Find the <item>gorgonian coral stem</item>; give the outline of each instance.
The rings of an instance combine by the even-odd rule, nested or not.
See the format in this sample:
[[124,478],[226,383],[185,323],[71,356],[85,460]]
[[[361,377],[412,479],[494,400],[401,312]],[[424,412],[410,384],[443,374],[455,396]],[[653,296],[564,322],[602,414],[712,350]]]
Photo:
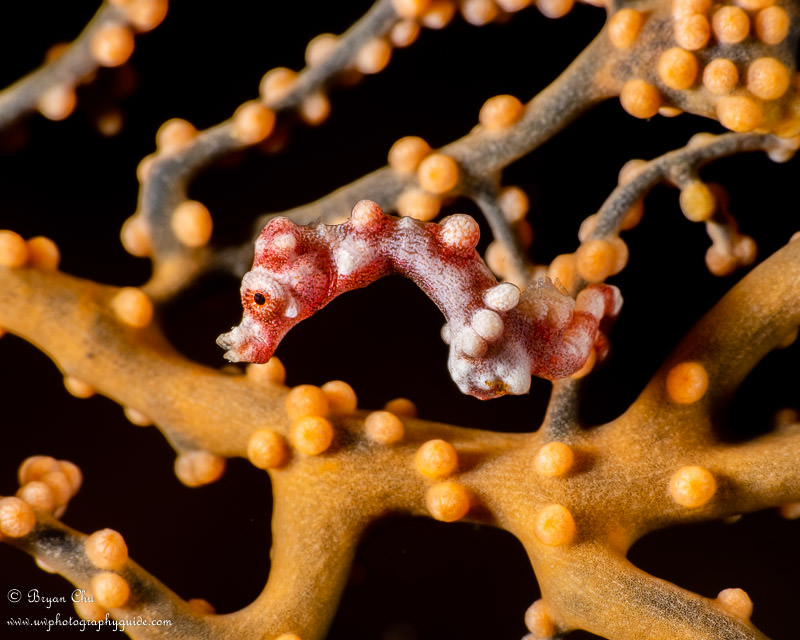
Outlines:
[[[4,542],[11,544],[28,553],[51,570],[57,572],[80,589],[72,594],[71,599],[78,604],[87,603],[97,608],[101,621],[105,612],[100,609],[103,596],[98,590],[97,578],[112,575],[122,582],[131,595],[123,599],[112,591],[111,598],[123,601],[106,607],[113,616],[104,626],[112,628],[115,617],[118,621],[117,629],[124,629],[131,638],[146,640],[165,637],[165,630],[171,631],[170,636],[204,639],[218,637],[200,616],[183,600],[146,570],[131,560],[127,560],[112,573],[96,566],[86,552],[86,535],[67,526],[42,512],[36,512],[36,526],[28,535],[18,538],[4,538]],[[156,620],[165,624],[159,627],[142,624],[143,619],[149,622]],[[104,627],[99,625],[88,629],[99,630]],[[131,626],[123,625],[127,621]]]
[[770,134],[754,133],[728,133],[717,136],[708,135],[705,139],[691,142],[687,146],[671,151],[645,163],[631,181],[614,189],[598,211],[595,225],[589,237],[599,238],[618,233],[624,217],[634,204],[651,189],[661,182],[690,171],[695,171],[707,163],[728,156],[746,152],[771,150],[789,144]]
[[[0,269],[0,325],[26,339],[48,354],[66,375],[77,378],[123,405],[137,409],[155,422],[177,449],[202,449],[226,456],[243,455],[252,424],[259,422],[281,425],[287,420],[283,411],[284,392],[280,388],[254,384],[243,377],[235,378],[191,362],[173,349],[155,326],[138,329],[129,328],[116,317],[110,305],[119,289],[53,272],[46,272],[36,269]],[[220,411],[219,394],[232,401],[227,410]],[[232,419],[230,411],[240,415]],[[191,397],[191,402],[180,400]]]
[[[207,261],[211,258],[207,249],[190,248],[182,244],[171,229],[170,220],[176,206],[186,199],[188,183],[197,171],[214,160],[236,150],[249,146],[235,135],[233,122],[229,119],[199,133],[184,150],[157,159],[148,178],[142,182],[139,199],[139,209],[144,215],[151,229],[154,272],[153,281],[147,286],[152,294],[161,298],[179,288],[208,266]],[[340,38],[337,46],[321,64],[307,67],[299,73],[295,83],[285,96],[269,107],[277,111],[285,111],[297,107],[303,99],[326,85],[339,73],[348,68],[357,52],[369,39],[385,33],[397,19],[391,0],[380,0]]]
[[114,7],[104,4],[75,41],[64,51],[62,55],[22,78],[0,92],[0,130],[16,121],[25,114],[37,108],[37,103],[45,91],[53,87],[62,86],[72,88],[83,78],[98,67],[98,63],[90,54],[90,39],[100,28],[109,23],[124,23],[126,19],[122,11]]
[[[595,544],[588,544],[575,549],[570,562],[559,563],[556,571],[542,563],[537,569],[537,575],[546,576],[547,588],[542,593],[552,610],[563,616],[563,625],[567,628],[581,628],[606,638],[618,640],[640,640],[644,638],[670,638],[676,640],[767,640],[765,636],[756,629],[746,620],[739,619],[725,611],[716,602],[649,575],[635,567],[623,557]],[[636,612],[636,616],[624,616],[607,605],[608,600],[621,598]],[[579,568],[589,562],[593,568],[591,577]]]
[[[709,415],[725,405],[744,378],[767,353],[778,346],[800,323],[800,240],[791,242],[764,261],[729,291],[701,320],[680,343],[631,407],[629,412],[651,412],[656,404],[660,406],[658,423],[669,420],[671,437],[675,438],[688,429],[697,432],[699,426],[696,421],[685,419],[689,414]],[[698,393],[687,397],[677,394],[673,383],[680,379],[678,365],[689,362],[698,379],[687,381]],[[656,428],[654,420],[643,420],[642,424]]]

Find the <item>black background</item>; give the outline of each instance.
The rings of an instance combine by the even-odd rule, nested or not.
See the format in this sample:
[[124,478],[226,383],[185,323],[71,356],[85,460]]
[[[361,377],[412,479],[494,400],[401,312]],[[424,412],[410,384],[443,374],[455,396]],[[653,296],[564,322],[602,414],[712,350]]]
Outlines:
[[[27,125],[28,142],[20,152],[0,156],[0,225],[30,236],[44,233],[59,243],[65,272],[119,285],[141,284],[148,276],[148,262],[127,256],[117,239],[120,223],[136,209],[136,163],[154,148],[153,136],[161,121],[179,115],[204,128],[229,117],[238,104],[255,96],[262,73],[275,66],[301,67],[305,42],[322,31],[341,32],[369,6],[365,1],[300,3],[195,3],[178,0],[161,28],[139,38],[131,64],[140,76],[136,92],[120,101],[127,123],[121,135],[107,140],[94,132],[89,111],[104,96],[87,86],[75,115],[60,124],[33,117]],[[116,404],[102,397],[77,401],[63,390],[60,374],[45,355],[12,335],[0,340],[2,427],[0,494],[16,491],[16,467],[26,456],[42,453],[75,461],[85,471],[84,485],[63,520],[83,532],[111,526],[125,535],[132,557],[183,597],[203,597],[225,613],[245,606],[260,592],[268,574],[270,492],[267,477],[242,460],[231,460],[224,479],[203,489],[185,489],[172,474],[173,453],[155,429],[132,427]],[[475,28],[458,19],[443,32],[426,31],[412,49],[396,51],[388,69],[353,89],[334,91],[332,118],[318,129],[294,128],[289,149],[278,157],[249,153],[235,165],[212,167],[193,182],[190,195],[207,203],[215,218],[217,239],[244,238],[253,216],[313,200],[383,164],[390,144],[401,135],[422,135],[435,147],[463,135],[475,124],[482,101],[500,92],[528,100],[556,77],[602,26],[603,11],[581,6],[565,19],[551,22],[529,8],[505,24]],[[391,640],[518,638],[524,634],[523,613],[539,592],[522,546],[505,532],[468,524],[444,525],[420,518],[377,524],[359,547],[356,566],[329,637]],[[390,279],[341,298],[293,331],[277,353],[287,365],[290,384],[346,379],[358,391],[361,407],[377,407],[397,395],[414,399],[422,417],[475,427],[512,431],[533,430],[542,420],[549,384],[534,380],[532,395],[484,403],[459,394],[447,375],[445,347],[437,337],[442,321],[434,306],[407,280]],[[581,412],[587,426],[604,422],[623,411],[679,338],[740,276],[718,279],[706,273],[702,257],[708,242],[702,226],[685,221],[677,206],[677,192],[662,186],[648,198],[643,224],[624,235],[632,253],[628,269],[612,280],[622,288],[626,307],[612,335],[614,358],[587,381]],[[540,264],[575,248],[579,220],[596,210],[615,185],[618,170],[628,158],[652,157],[683,144],[698,130],[720,131],[716,124],[691,116],[642,122],[628,117],[614,100],[599,107],[505,172],[505,183],[522,185],[532,197],[533,257]],[[746,516],[736,524],[713,523],[658,532],[635,544],[629,558],[644,569],[707,597],[733,585],[746,589],[755,603],[754,623],[772,638],[796,638],[800,526],[769,511]],[[734,214],[767,256],[796,231],[796,162],[776,166],[760,154],[720,161],[702,173],[730,189]],[[74,37],[96,8],[91,2],[4,6],[0,55],[0,84],[7,85],[36,66],[49,44]],[[239,321],[238,284],[232,277],[208,277],[164,311],[168,335],[182,351],[206,365],[223,365],[214,337]],[[796,347],[769,355],[736,396],[723,437],[737,441],[767,430],[774,410],[797,402]],[[52,615],[39,606],[8,604],[6,590],[36,588],[50,596],[68,596],[72,588],[62,579],[41,572],[25,554],[0,545],[0,637],[23,637],[4,626],[8,616]],[[459,201],[449,211],[476,213],[471,203]],[[102,72],[97,86],[112,86],[114,72]],[[56,630],[54,637],[84,637],[73,631]],[[50,612],[73,615],[69,605],[58,605]]]

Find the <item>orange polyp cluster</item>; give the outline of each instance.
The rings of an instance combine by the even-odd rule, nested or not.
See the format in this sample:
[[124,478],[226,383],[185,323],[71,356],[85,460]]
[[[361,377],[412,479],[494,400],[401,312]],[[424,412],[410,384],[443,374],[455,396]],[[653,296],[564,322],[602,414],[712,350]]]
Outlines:
[[760,104],[748,96],[738,95],[720,97],[716,105],[717,117],[722,125],[735,132],[746,132],[751,131],[760,125],[763,118],[763,110]]
[[21,484],[16,497],[21,498],[37,511],[50,511],[65,506],[80,487],[81,482],[80,471],[71,463],[72,468],[67,466],[66,461],[60,462],[48,456],[33,456],[40,461],[24,473],[19,476],[28,478]]
[[120,232],[120,238],[123,246],[127,252],[136,257],[146,257],[152,254],[152,243],[148,224],[144,216],[139,215],[135,215],[130,217],[124,222]]
[[[48,475],[56,472],[63,475],[67,480],[71,494],[77,492],[82,483],[82,475],[80,469],[72,462],[65,460],[57,460],[50,456],[37,455],[29,457],[23,461],[18,470],[18,480],[20,485],[24,486],[28,483],[41,480],[47,482],[54,477]],[[62,479],[58,478],[60,484]]]
[[520,120],[523,114],[524,108],[519,99],[511,95],[503,94],[488,99],[481,108],[479,115],[479,122],[487,131],[496,132],[504,130],[511,126]]
[[302,120],[309,126],[317,126],[323,123],[330,115],[331,107],[330,100],[324,92],[320,91],[311,94],[303,99],[298,109],[298,112]]
[[697,76],[698,70],[698,65],[696,57],[691,53],[681,48],[673,47],[664,52],[660,57],[658,63],[658,73],[661,80],[667,87],[677,90],[682,90],[687,89],[693,85]]
[[746,78],[747,88],[753,95],[764,100],[776,100],[785,94],[789,87],[791,79],[789,71],[785,65],[774,58],[764,57],[752,61],[748,67]]
[[31,532],[36,522],[36,516],[31,506],[23,500],[17,497],[0,498],[0,535],[16,538],[24,536]]
[[106,528],[92,533],[85,541],[85,552],[90,562],[98,569],[117,570],[121,569],[128,561],[128,549],[122,535],[113,529]]
[[357,400],[351,388],[349,392],[341,385],[350,386],[340,381],[335,381],[334,385],[329,384],[327,391],[312,385],[300,385],[292,389],[286,397],[285,406],[288,416],[293,422],[291,429],[290,438],[295,448],[303,454],[311,456],[319,455],[328,449],[333,442],[334,434],[333,425],[325,418],[329,413],[347,409],[352,405],[354,410]]
[[89,602],[87,597],[86,601],[79,601],[74,603],[74,607],[76,612],[79,617],[85,620],[89,620],[98,621],[106,619],[107,614],[107,610],[95,602]]
[[780,506],[778,509],[780,516],[788,520],[800,519],[800,502],[792,502]]
[[617,237],[589,240],[581,244],[575,254],[575,267],[579,275],[586,281],[591,283],[600,282],[622,270],[627,262],[628,254],[627,247],[623,241]]
[[48,47],[45,53],[44,60],[45,64],[52,62],[63,56],[72,44],[68,42],[58,42]]
[[362,73],[367,74],[374,74],[380,72],[387,66],[391,59],[392,51],[392,46],[388,41],[382,38],[373,38],[362,46],[356,54],[354,61],[355,68]]
[[53,121],[60,121],[66,119],[74,110],[77,103],[77,97],[73,86],[64,84],[52,86],[48,88],[40,94],[36,104],[38,111],[46,118]]
[[441,198],[437,196],[420,189],[411,188],[403,192],[398,198],[396,205],[398,215],[413,218],[425,222],[433,220],[439,214],[441,207]]
[[212,615],[216,612],[214,606],[206,600],[201,598],[191,598],[185,603],[194,611],[202,615]]
[[527,7],[531,4],[532,0],[495,0],[497,5],[504,11],[511,13],[519,11]]
[[108,571],[104,571],[97,574],[91,579],[90,588],[96,602],[107,609],[123,607],[130,598],[130,588],[127,581],[120,575]]
[[750,29],[750,21],[748,16],[741,8],[733,6],[723,6],[714,12],[711,22],[712,30],[717,40],[722,43],[729,44],[739,43],[747,37]]
[[572,290],[577,273],[575,257],[575,254],[560,254],[553,259],[548,268],[548,276],[555,281],[556,279],[564,287],[568,290]]
[[107,137],[113,137],[121,132],[124,122],[124,117],[121,111],[115,108],[111,108],[94,117],[94,125],[100,134]]
[[177,239],[184,245],[191,248],[196,248],[204,246],[209,242],[213,231],[213,220],[207,207],[200,202],[193,200],[185,200],[175,208],[170,219],[170,226]]
[[384,410],[389,412],[401,418],[416,418],[418,414],[416,405],[410,400],[406,398],[399,397],[391,400],[384,405]]
[[552,617],[545,602],[541,599],[533,602],[530,607],[526,610],[524,618],[525,625],[536,640],[555,637],[556,629]]
[[415,20],[401,20],[394,25],[390,31],[389,38],[393,46],[399,48],[404,48],[409,46],[415,42],[419,36],[420,30],[420,26]]
[[756,11],[775,4],[776,0],[735,0],[735,3],[742,8],[748,11]]
[[716,208],[716,200],[711,190],[706,184],[699,180],[691,180],[681,188],[679,199],[680,207],[687,219],[696,222],[700,222],[708,220],[713,214]]
[[549,18],[559,18],[568,14],[574,6],[574,0],[538,0],[536,5],[542,14]]
[[271,134],[274,128],[276,117],[274,112],[259,101],[252,101],[242,104],[233,115],[233,136],[245,144],[255,144],[264,140]]
[[401,18],[410,19],[415,19],[419,17],[431,6],[431,0],[392,0],[392,5],[396,12]]
[[133,0],[122,5],[129,22],[140,32],[146,32],[152,30],[164,20],[168,12],[168,0]]
[[129,59],[134,49],[134,35],[127,25],[110,23],[100,27],[92,37],[89,45],[91,55],[98,64],[107,67],[115,67],[123,64]]
[[[152,172],[153,166],[158,159],[159,155],[158,153],[152,153],[143,157],[141,161],[138,164],[136,170],[136,176],[140,183],[143,183],[150,178]],[[139,217],[135,215],[131,217],[133,218]],[[148,244],[150,242],[148,237]]]
[[207,451],[195,450],[182,453],[175,458],[174,471],[179,480],[188,487],[198,487],[218,480],[225,471],[225,459]]
[[416,171],[424,158],[432,152],[431,148],[425,140],[417,136],[406,136],[396,141],[389,150],[388,157],[388,164],[395,171],[403,175],[411,175]]
[[265,103],[269,105],[277,102],[284,98],[293,88],[297,79],[297,72],[284,67],[276,67],[265,74],[260,82],[259,91]]
[[466,22],[476,26],[482,26],[491,22],[500,14],[497,5],[491,0],[461,0],[460,9],[462,16]]
[[534,535],[544,544],[550,546],[561,546],[569,544],[574,540],[576,533],[576,525],[572,515],[565,506],[558,504],[552,504],[542,507],[536,514],[533,526]]
[[786,12],[782,7],[776,6],[770,6],[760,11],[756,16],[754,22],[755,31],[759,39],[766,44],[773,45],[779,44],[785,39],[788,34],[790,25],[790,20]]
[[77,398],[83,399],[87,399],[91,397],[96,393],[93,387],[76,377],[67,375],[68,376],[64,376],[63,382],[66,389],[70,394]]
[[336,380],[325,383],[321,388],[328,400],[329,406],[329,410],[332,415],[344,415],[349,414],[355,411],[357,407],[357,397],[355,392],[349,384],[340,380]]
[[670,479],[668,488],[670,496],[679,505],[689,508],[698,508],[707,504],[715,495],[717,488],[717,483],[712,473],[706,469],[698,466],[687,466],[679,469]]
[[459,181],[459,170],[458,165],[454,159],[442,153],[437,152],[429,155],[422,160],[417,170],[417,177],[420,185],[425,191],[438,195],[443,194],[453,189]]
[[456,4],[451,0],[431,0],[430,4],[420,17],[421,24],[426,27],[432,29],[441,29],[447,26],[452,20],[456,11]]
[[661,95],[656,87],[642,79],[636,78],[627,81],[623,86],[620,95],[620,102],[623,108],[631,115],[635,117],[645,119],[655,116],[662,105],[662,100]]
[[327,451],[333,441],[334,431],[332,424],[325,417],[310,415],[295,420],[291,429],[291,442],[300,453],[310,456],[315,456]]
[[699,50],[707,45],[711,34],[711,28],[705,15],[697,13],[695,14],[688,14],[676,19],[674,27],[674,35],[676,43],[684,49],[691,51]]
[[134,287],[124,287],[118,291],[110,301],[110,305],[114,313],[119,320],[130,327],[138,329],[146,327],[151,322],[154,311],[153,304],[147,295],[141,289]]
[[15,268],[24,266],[28,259],[28,249],[25,240],[18,234],[9,230],[0,230],[0,266],[4,267]]
[[[785,64],[776,58],[767,56],[748,61],[740,52],[725,48],[744,42],[752,32],[765,44],[774,45],[783,42],[789,32],[790,20],[785,10],[771,2],[743,1],[735,4],[714,5],[708,0],[673,0],[673,36],[679,48],[672,48],[663,52],[659,59],[657,72],[662,83],[670,89],[683,90],[692,88],[699,74],[704,88],[717,99],[712,99],[717,118],[724,127],[736,132],[750,132],[768,122],[775,132],[792,131],[796,125],[790,123],[776,124],[779,108],[761,103],[777,100],[786,94],[791,84],[791,72]],[[691,52],[701,50],[707,46],[712,37],[723,51],[731,51],[726,57],[716,57],[706,61],[701,73],[698,61]],[[639,117],[647,117],[654,109],[641,106],[647,102],[631,90],[627,100],[630,106],[625,109]],[[740,82],[740,72],[746,88],[734,94]],[[663,106],[659,111],[664,115],[670,115]],[[638,95],[646,95],[640,86]]]
[[736,257],[729,252],[721,249],[716,245],[712,244],[706,251],[705,258],[706,266],[711,273],[718,276],[723,276],[728,275],[734,271],[738,265]]
[[286,375],[286,370],[282,362],[276,356],[272,356],[266,363],[260,364],[252,363],[247,365],[246,374],[248,378],[258,383],[282,385],[285,381]]
[[49,238],[42,236],[37,236],[26,241],[18,234],[9,230],[0,230],[0,267],[18,268],[24,266],[50,271],[56,270],[60,261],[60,253],[56,244]]
[[268,429],[259,429],[250,436],[247,446],[247,456],[251,463],[258,468],[263,469],[268,469],[280,467],[287,461],[289,452],[284,437],[272,430]]
[[137,426],[143,427],[152,426],[152,419],[144,413],[131,407],[124,407],[123,410],[126,417],[131,423]]
[[528,212],[530,207],[530,202],[528,196],[524,190],[516,186],[507,186],[502,188],[498,195],[498,203],[507,221],[513,224],[518,223],[524,219]]
[[496,240],[489,243],[486,250],[485,257],[486,264],[498,277],[507,279],[511,274],[511,255],[507,247]]
[[711,0],[673,0],[672,5],[672,12],[674,17],[677,18],[683,17],[687,15],[707,13],[711,6]]
[[415,455],[414,463],[417,470],[424,475],[433,478],[440,478],[445,477],[455,472],[458,466],[458,456],[456,451],[452,444],[440,439],[434,439],[426,442],[420,446]]
[[565,443],[555,441],[546,444],[539,449],[534,460],[534,467],[537,473],[546,477],[556,478],[565,476],[570,472],[574,465],[575,457],[571,447]]
[[156,148],[160,153],[169,154],[177,153],[190,145],[197,136],[197,130],[192,124],[185,120],[180,118],[173,118],[163,123],[156,132]]
[[338,45],[338,39],[334,34],[328,33],[321,33],[313,38],[308,44],[306,48],[305,55],[306,64],[310,67],[319,66],[327,60]]
[[369,414],[366,418],[364,424],[365,433],[370,440],[382,444],[393,444],[399,442],[403,437],[405,432],[405,428],[403,423],[397,415],[389,411],[376,411]]
[[671,401],[680,404],[689,404],[697,402],[704,396],[709,384],[708,375],[704,366],[698,362],[689,361],[677,364],[668,372],[665,385],[667,393]]
[[469,491],[462,485],[453,481],[447,481],[433,485],[427,491],[425,497],[426,508],[434,519],[445,522],[454,522],[466,516],[471,506],[471,497]]
[[293,388],[287,395],[285,402],[285,407],[289,417],[292,421],[308,416],[324,416],[328,415],[329,409],[329,401],[327,395],[318,387],[311,385],[300,385]]
[[20,487],[16,494],[17,497],[23,500],[27,503],[36,511],[51,511],[57,507],[55,494],[52,488],[45,482],[38,480],[33,480]]
[[717,597],[717,601],[720,607],[733,616],[742,620],[749,620],[753,611],[753,604],[748,594],[743,590],[739,588],[730,588],[720,591]]
[[739,80],[739,76],[737,67],[731,60],[724,58],[716,58],[708,63],[704,69],[702,78],[703,84],[707,90],[716,95],[725,95],[730,93],[736,86]]
[[638,36],[644,21],[642,13],[634,9],[624,8],[613,14],[609,20],[608,29],[609,38],[613,46],[618,49],[626,49],[631,47],[636,40]]

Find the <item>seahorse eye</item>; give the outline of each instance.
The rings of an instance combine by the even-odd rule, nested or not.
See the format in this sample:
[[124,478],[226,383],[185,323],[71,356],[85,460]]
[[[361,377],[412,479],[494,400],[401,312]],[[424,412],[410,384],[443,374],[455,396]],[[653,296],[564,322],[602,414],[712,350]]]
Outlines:
[[256,305],[259,306],[263,306],[266,302],[266,297],[260,292],[256,292],[253,296],[253,300]]

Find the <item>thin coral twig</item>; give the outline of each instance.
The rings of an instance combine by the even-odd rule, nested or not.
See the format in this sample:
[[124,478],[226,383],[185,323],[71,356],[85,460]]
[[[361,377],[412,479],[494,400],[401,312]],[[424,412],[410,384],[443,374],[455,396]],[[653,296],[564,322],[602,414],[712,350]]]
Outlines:
[[647,162],[637,171],[637,175],[629,182],[614,189],[598,211],[595,225],[588,238],[599,238],[619,233],[622,222],[626,214],[637,201],[656,185],[677,175],[691,171],[696,171],[704,165],[717,159],[741,153],[757,151],[771,151],[789,143],[769,134],[753,133],[730,133],[717,136],[709,135],[695,141],[686,146],[667,153]]
[[[208,249],[193,249],[182,245],[171,228],[170,220],[175,207],[187,198],[188,183],[197,171],[215,159],[250,145],[234,135],[233,121],[229,119],[199,133],[186,148],[174,154],[157,157],[141,187],[139,197],[139,212],[147,221],[152,239],[154,274],[146,290],[155,297],[163,297],[183,286],[203,269],[210,258]],[[277,112],[286,111],[297,107],[304,99],[329,83],[338,74],[348,68],[359,49],[370,39],[384,34],[397,19],[391,0],[380,0],[342,36],[328,58],[318,65],[310,66],[301,71],[290,91],[274,104],[268,105]]]

